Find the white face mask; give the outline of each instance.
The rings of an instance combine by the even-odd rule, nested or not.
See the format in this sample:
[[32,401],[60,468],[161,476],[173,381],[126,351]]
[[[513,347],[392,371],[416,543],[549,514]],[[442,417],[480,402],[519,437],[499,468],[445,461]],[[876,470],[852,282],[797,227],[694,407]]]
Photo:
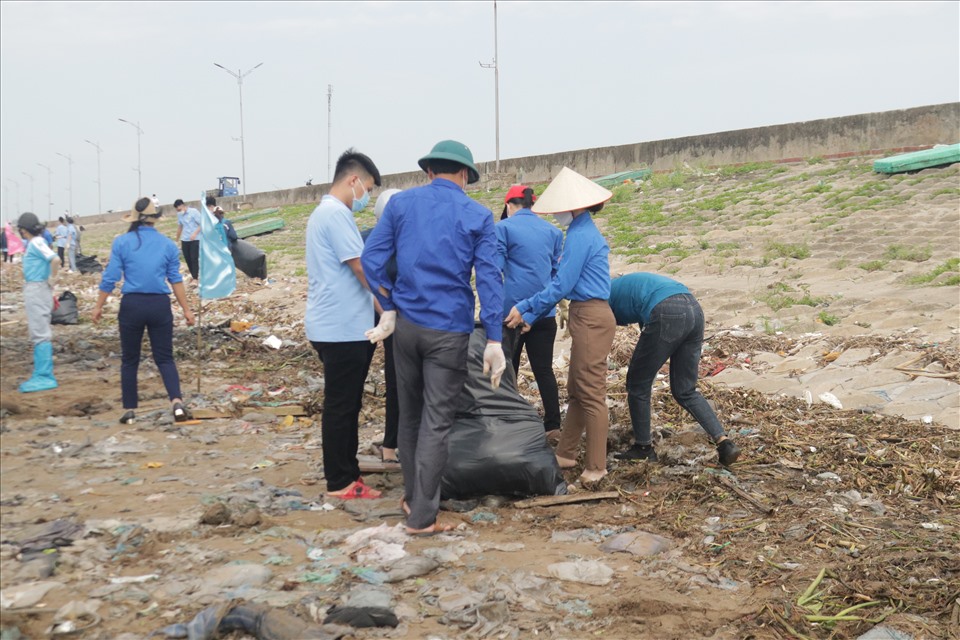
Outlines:
[[572,212],[563,212],[565,213],[554,214],[555,219],[560,226],[565,228],[569,226],[572,221],[573,221],[574,217]]

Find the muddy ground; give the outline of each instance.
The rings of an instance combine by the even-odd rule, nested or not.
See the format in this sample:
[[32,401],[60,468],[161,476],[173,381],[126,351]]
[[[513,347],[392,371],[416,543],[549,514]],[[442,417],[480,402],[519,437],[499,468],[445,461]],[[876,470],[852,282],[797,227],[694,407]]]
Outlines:
[[[173,424],[156,368],[147,358],[140,369],[141,405],[135,425],[119,425],[119,347],[113,298],[100,326],[89,323],[98,276],[61,274],[56,285],[80,296],[81,324],[55,327],[57,391],[26,395],[15,392],[31,367],[16,266],[4,265],[1,284],[2,452],[0,459],[0,582],[5,600],[27,597],[22,586],[41,582],[42,597],[2,609],[3,638],[41,638],[71,622],[62,605],[89,605],[65,637],[138,639],[232,598],[266,605],[319,625],[332,605],[383,605],[395,613],[400,625],[376,630],[325,626],[326,637],[463,638],[856,638],[872,630],[916,638],[960,637],[960,433],[957,429],[958,289],[948,268],[925,283],[907,281],[960,255],[957,170],[939,168],[919,183],[885,182],[898,197],[841,215],[842,230],[812,218],[836,210],[812,199],[791,198],[830,178],[834,193],[856,191],[877,180],[857,164],[816,164],[727,175],[686,171],[684,184],[638,184],[617,204],[642,216],[644,203],[664,201],[676,217],[653,237],[631,239],[620,234],[616,209],[601,222],[614,250],[613,271],[658,270],[689,283],[703,303],[708,321],[701,385],[744,453],[730,470],[721,469],[701,430],[658,383],[654,398],[660,464],[610,462],[611,474],[596,487],[576,486],[577,469],[567,474],[575,496],[598,495],[603,499],[555,506],[531,506],[501,496],[449,503],[443,519],[458,525],[454,534],[415,540],[399,533],[400,473],[367,474],[366,481],[384,491],[384,500],[336,504],[323,498],[318,412],[322,402],[322,368],[301,334],[305,286],[296,257],[277,249],[268,284],[242,278],[235,296],[204,305],[202,348],[181,319],[174,337],[184,392],[191,406],[206,411],[200,425]],[[631,442],[622,381],[638,331],[620,327],[609,364],[610,453]],[[383,425],[382,350],[378,350],[368,383],[360,434],[361,454],[374,456]],[[737,192],[761,193],[782,204],[775,214],[752,214],[760,204],[731,202]],[[103,255],[118,225],[96,225],[84,239]],[[770,293],[789,292],[822,298],[816,305],[771,305]],[[655,247],[669,236],[693,252],[630,253],[623,247]],[[294,226],[257,241],[295,247],[300,237]],[[422,562],[409,578],[390,581],[411,556]],[[564,381],[568,339],[557,344],[557,374]],[[521,369],[521,393],[537,404],[532,378]],[[923,261],[891,250],[893,246],[926,248]],[[261,344],[271,334],[285,341],[278,351]],[[230,320],[249,320],[252,328],[232,333]],[[697,208],[696,202],[732,200],[718,209]],[[688,209],[708,213],[706,223],[681,215]],[[803,241],[809,255],[782,248]],[[810,183],[804,175],[837,170]],[[752,188],[782,181],[785,190]],[[494,207],[501,192],[479,198]]]

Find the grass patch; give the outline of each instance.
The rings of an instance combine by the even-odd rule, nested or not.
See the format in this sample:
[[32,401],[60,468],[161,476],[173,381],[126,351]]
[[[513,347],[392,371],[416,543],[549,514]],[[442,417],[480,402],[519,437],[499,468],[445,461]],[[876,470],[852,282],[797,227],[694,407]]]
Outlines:
[[767,255],[773,258],[792,258],[800,260],[809,257],[811,253],[807,243],[797,244],[790,244],[771,242],[766,246]]
[[865,262],[858,265],[858,268],[870,272],[881,270],[887,265],[887,261],[883,260],[875,260],[873,261]]
[[782,282],[778,282],[768,286],[768,291],[764,294],[756,297],[757,301],[766,304],[774,311],[779,311],[783,309],[798,305],[814,307],[829,302],[829,298],[811,296],[806,285],[799,285],[801,291],[799,292],[788,284]]
[[622,185],[614,188],[612,191],[613,195],[609,202],[612,204],[622,203],[627,201],[635,194],[635,188],[630,185]]
[[740,175],[756,171],[773,169],[776,165],[771,162],[755,162],[736,165],[728,165],[720,167],[718,171],[719,175],[726,177]]
[[817,315],[817,320],[825,325],[829,326],[833,326],[839,324],[840,320],[838,316],[831,314],[826,311],[822,311]]
[[[954,272],[960,272],[960,262],[960,258],[951,258],[936,267],[931,271],[925,274],[914,276],[908,279],[908,283],[916,285],[922,285],[930,283],[943,273]],[[960,273],[958,275],[948,278],[943,282],[938,284],[942,286],[954,285],[960,283]]]
[[943,188],[935,191],[930,195],[931,199],[936,197],[940,195],[960,195],[960,188]]
[[923,262],[929,259],[932,253],[929,247],[918,248],[912,247],[908,247],[901,245],[889,245],[883,256],[888,260],[899,260],[915,262]]

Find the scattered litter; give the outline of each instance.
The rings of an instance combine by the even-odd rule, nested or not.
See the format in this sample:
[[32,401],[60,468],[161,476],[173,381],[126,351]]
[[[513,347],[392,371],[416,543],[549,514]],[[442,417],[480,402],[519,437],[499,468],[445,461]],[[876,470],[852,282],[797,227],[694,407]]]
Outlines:
[[283,344],[282,340],[273,335],[263,340],[263,344],[271,348],[279,350]]
[[159,578],[159,574],[147,574],[139,576],[132,576],[111,578],[109,583],[117,585],[123,584],[144,583],[151,580],[155,580]]
[[64,586],[62,583],[54,581],[47,581],[43,582],[36,582],[13,586],[0,591],[0,608],[5,609],[18,609],[31,607],[42,601],[48,592],[55,588]]
[[602,563],[595,561],[590,561],[578,560],[580,561],[549,564],[547,568],[550,576],[567,581],[583,583],[600,586],[606,585],[611,581],[614,571]]

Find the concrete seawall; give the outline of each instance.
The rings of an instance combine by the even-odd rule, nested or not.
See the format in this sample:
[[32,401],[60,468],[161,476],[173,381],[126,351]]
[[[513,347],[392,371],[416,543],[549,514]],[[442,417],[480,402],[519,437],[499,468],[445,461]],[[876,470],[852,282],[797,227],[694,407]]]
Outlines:
[[[476,188],[501,188],[517,182],[539,183],[549,181],[564,165],[592,178],[646,166],[657,171],[667,171],[684,162],[696,165],[715,166],[754,162],[794,162],[813,157],[831,158],[868,155],[885,155],[928,148],[936,144],[954,144],[960,141],[960,102],[825,119],[615,146],[500,160],[500,172],[494,174],[495,162],[477,163],[482,177]],[[254,209],[318,202],[330,184],[318,184],[240,196],[219,198],[218,202],[225,210]],[[412,171],[383,176],[383,188],[407,188],[426,183],[424,172]],[[118,220],[125,211],[84,217],[85,224]],[[164,212],[170,216],[173,206],[165,204]]]

